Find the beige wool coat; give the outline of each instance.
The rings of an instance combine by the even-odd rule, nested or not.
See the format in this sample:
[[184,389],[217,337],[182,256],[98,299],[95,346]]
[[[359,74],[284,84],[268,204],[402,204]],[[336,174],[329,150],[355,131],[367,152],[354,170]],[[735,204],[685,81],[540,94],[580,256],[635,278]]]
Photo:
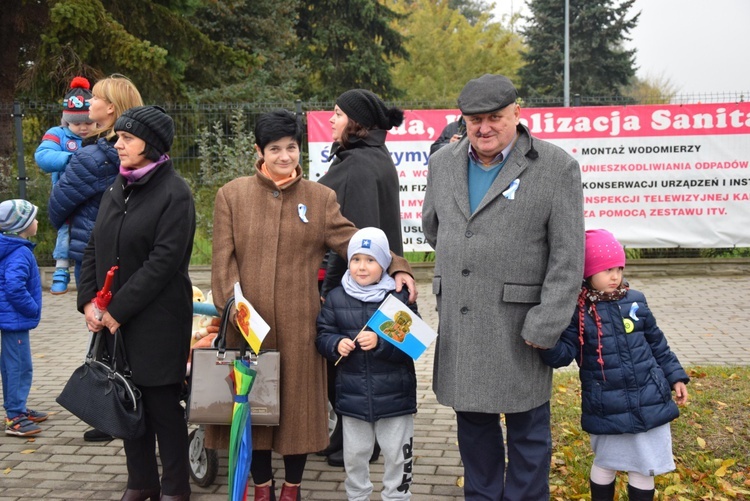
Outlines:
[[[281,357],[280,400],[280,425],[276,427],[253,427],[253,448],[259,450],[273,450],[282,455],[312,453],[328,446],[326,363],[315,347],[316,321],[320,308],[317,278],[318,269],[328,248],[345,257],[349,240],[358,229],[341,215],[334,191],[322,185],[302,178],[299,166],[296,180],[281,188],[262,173],[236,179],[219,189],[215,198],[212,274],[213,301],[220,312],[233,292],[234,283],[239,281],[244,294],[271,327],[261,349],[278,349]],[[206,446],[215,449],[228,449],[229,426],[206,426]],[[401,257],[395,260],[388,272],[410,271],[408,263]],[[238,347],[242,341],[239,332],[233,329],[228,334],[227,347]],[[304,205],[306,222],[300,216],[300,204]]]

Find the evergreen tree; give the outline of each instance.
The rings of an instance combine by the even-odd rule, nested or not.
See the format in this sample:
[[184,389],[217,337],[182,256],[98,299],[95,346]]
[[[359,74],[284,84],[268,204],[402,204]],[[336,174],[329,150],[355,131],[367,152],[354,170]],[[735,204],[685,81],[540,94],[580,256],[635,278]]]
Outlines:
[[0,114],[0,192],[4,191],[9,180],[9,171],[14,151],[14,138],[13,119],[10,112],[12,104],[17,99],[16,88],[26,63],[35,52],[40,40],[40,34],[49,21],[47,8],[43,3],[23,0],[6,0],[3,5],[3,14],[0,18],[0,66],[0,104],[3,108]]
[[308,71],[308,81],[300,90],[300,97],[305,99],[334,100],[341,92],[354,88],[365,88],[376,93],[385,99],[399,96],[402,92],[393,83],[390,71],[394,57],[409,58],[404,46],[404,37],[389,25],[398,15],[377,0],[311,0],[300,6],[297,33],[301,58]]
[[194,8],[196,0],[164,0],[160,2],[144,2],[140,0],[48,0],[49,22],[33,55],[33,63],[26,66],[22,89],[39,99],[58,99],[73,76],[77,74],[89,77],[92,81],[113,73],[124,74],[133,80],[146,100],[153,102],[184,100],[191,92],[242,80],[259,64],[257,57],[245,51],[231,48],[226,44],[212,40],[195,26],[188,17]]
[[[639,13],[628,19],[628,12],[635,0],[569,0],[569,41],[570,93],[588,97],[604,98],[599,102],[610,102],[607,98],[618,98],[622,96],[622,88],[630,83],[635,74],[635,50],[625,50],[623,44],[629,33],[637,24]],[[528,5],[531,14],[527,19],[528,24],[522,31],[529,49],[522,55],[526,64],[519,72],[521,79],[521,94],[527,97],[545,96],[558,97],[564,95],[564,2],[560,0],[529,0]],[[588,99],[586,104],[596,104]]]
[[234,84],[226,84],[202,91],[195,96],[198,101],[229,102],[253,102],[293,100],[297,97],[296,92],[307,76],[296,54],[297,44],[295,28],[300,0],[287,0],[280,2],[273,0],[214,0],[199,8],[192,17],[196,26],[213,40],[224,42],[229,46],[256,55],[262,65],[244,79]]

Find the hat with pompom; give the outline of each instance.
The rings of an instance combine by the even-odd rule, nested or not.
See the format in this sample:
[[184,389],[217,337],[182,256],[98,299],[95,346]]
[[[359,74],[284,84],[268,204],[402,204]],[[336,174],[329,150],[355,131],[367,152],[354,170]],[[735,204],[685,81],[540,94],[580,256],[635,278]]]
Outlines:
[[394,107],[388,108],[381,98],[372,92],[364,89],[352,89],[343,93],[336,99],[336,103],[339,107],[348,117],[366,128],[377,128],[386,130],[400,126],[403,122],[404,114],[402,110]]
[[89,81],[85,77],[76,76],[71,82],[69,91],[65,96],[63,102],[63,114],[62,119],[68,123],[81,123],[92,122],[89,118],[89,108],[92,95],[90,91],[91,86]]
[[585,253],[584,278],[587,279],[599,272],[613,268],[624,267],[626,262],[626,257],[622,246],[617,240],[612,233],[603,229],[592,229],[585,232]]

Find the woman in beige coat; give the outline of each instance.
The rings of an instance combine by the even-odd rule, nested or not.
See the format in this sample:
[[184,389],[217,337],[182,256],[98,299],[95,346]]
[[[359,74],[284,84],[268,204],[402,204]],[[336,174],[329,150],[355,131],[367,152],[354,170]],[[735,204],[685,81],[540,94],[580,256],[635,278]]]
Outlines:
[[[294,501],[300,498],[300,485],[308,453],[323,449],[328,444],[326,398],[326,361],[317,353],[314,342],[316,335],[316,318],[320,308],[317,280],[318,267],[328,249],[345,256],[349,239],[358,229],[341,215],[335,193],[325,186],[303,179],[299,162],[302,127],[295,115],[282,109],[259,116],[255,129],[256,147],[259,157],[255,175],[235,179],[218,190],[215,203],[212,272],[213,301],[220,310],[232,294],[234,283],[239,281],[244,294],[271,328],[261,348],[279,350],[281,356],[280,423],[278,427],[253,427],[253,452],[251,472],[255,486],[255,500],[275,500],[271,462],[271,450],[284,456],[285,477],[279,501]],[[406,285],[415,300],[416,291],[408,263],[395,255],[389,273],[406,272],[395,275],[398,289]],[[229,427],[208,426],[206,444],[210,448],[228,448]],[[242,341],[238,331],[228,333],[228,346],[239,346]]]

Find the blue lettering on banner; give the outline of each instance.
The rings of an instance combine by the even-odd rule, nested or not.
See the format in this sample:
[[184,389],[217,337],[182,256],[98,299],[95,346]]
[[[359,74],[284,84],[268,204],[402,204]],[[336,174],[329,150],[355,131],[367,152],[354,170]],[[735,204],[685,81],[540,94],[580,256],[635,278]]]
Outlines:
[[426,151],[407,151],[405,152],[397,151],[390,152],[394,162],[397,167],[401,165],[402,162],[407,162],[418,163],[425,166],[428,164],[429,157],[429,153]]

